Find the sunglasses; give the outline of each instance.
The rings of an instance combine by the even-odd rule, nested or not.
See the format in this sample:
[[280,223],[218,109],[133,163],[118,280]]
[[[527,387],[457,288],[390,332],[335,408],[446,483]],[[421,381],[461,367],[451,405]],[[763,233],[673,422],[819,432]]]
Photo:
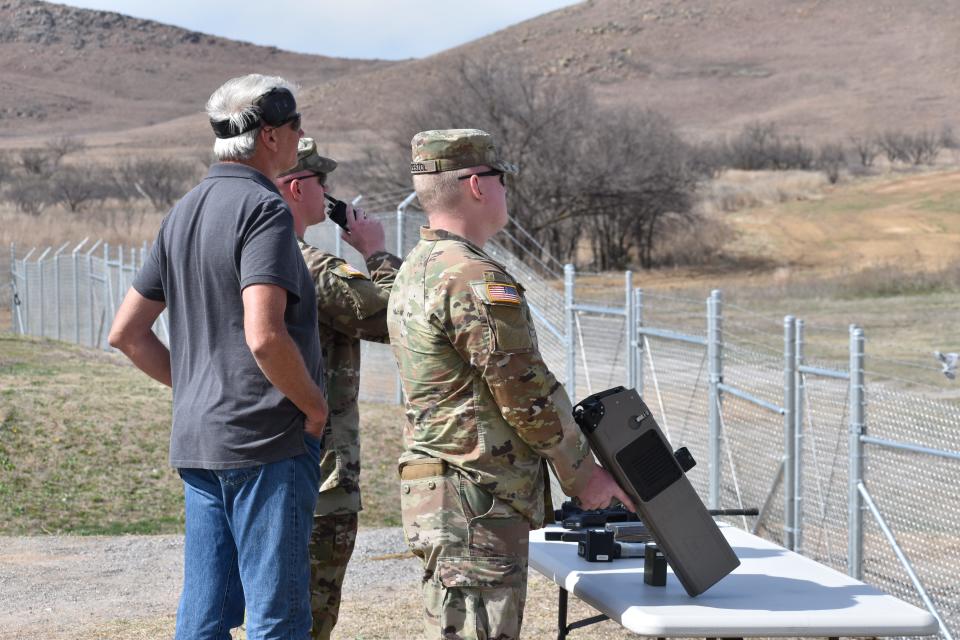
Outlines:
[[302,122],[302,117],[299,112],[295,112],[275,125],[271,125],[267,123],[270,128],[279,128],[290,123],[290,128],[296,131],[300,130]]
[[493,169],[487,171],[474,174],[470,174],[458,177],[458,180],[462,180],[467,179],[473,176],[483,177],[490,176],[498,176],[500,181],[501,185],[506,186],[506,178],[505,173],[499,170]]
[[323,188],[327,189],[327,174],[320,172],[315,172],[308,175],[294,176],[284,180],[284,184],[287,184],[295,180],[306,180],[312,178],[318,178],[319,184]]

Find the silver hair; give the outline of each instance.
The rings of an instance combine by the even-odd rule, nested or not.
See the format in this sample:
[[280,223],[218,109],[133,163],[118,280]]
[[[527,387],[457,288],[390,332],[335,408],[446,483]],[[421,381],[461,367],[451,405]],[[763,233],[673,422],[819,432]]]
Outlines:
[[[275,88],[285,88],[295,95],[297,87],[281,77],[250,74],[245,76],[230,79],[211,95],[206,105],[206,112],[211,121],[230,120],[235,126],[241,127],[248,122],[256,100],[261,96]],[[254,155],[260,127],[251,131],[226,139],[217,138],[214,144],[214,156],[219,161],[238,161],[247,160]]]
[[416,174],[412,176],[414,189],[421,207],[428,214],[436,212],[452,213],[460,203],[463,196],[461,188],[462,181],[458,180],[459,176],[474,173],[474,169],[465,169],[427,174]]

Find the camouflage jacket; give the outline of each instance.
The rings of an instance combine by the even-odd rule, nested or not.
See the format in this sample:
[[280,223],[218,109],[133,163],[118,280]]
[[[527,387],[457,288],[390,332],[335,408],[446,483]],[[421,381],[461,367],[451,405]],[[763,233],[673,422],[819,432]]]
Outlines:
[[354,513],[361,509],[359,484],[360,470],[359,414],[358,399],[361,358],[360,339],[387,343],[386,310],[388,297],[400,264],[400,259],[386,252],[378,252],[367,260],[370,278],[335,256],[300,242],[300,248],[316,287],[319,333],[324,360],[329,412],[321,462],[322,482],[315,514]]
[[406,402],[405,447],[401,463],[426,456],[445,460],[518,511],[535,527],[542,525],[544,513],[544,468],[540,460],[547,458],[567,495],[579,493],[589,479],[588,467],[582,464],[590,449],[572,418],[571,401],[540,355],[530,312],[521,287],[502,266],[473,244],[447,231],[421,228],[421,239],[400,268],[390,299],[388,322],[391,344],[399,366]]

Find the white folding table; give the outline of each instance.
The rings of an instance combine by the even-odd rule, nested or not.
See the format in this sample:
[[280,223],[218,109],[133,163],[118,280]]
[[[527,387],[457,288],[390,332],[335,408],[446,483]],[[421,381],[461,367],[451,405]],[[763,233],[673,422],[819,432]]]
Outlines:
[[[560,586],[559,639],[564,639],[570,630],[609,618],[642,636],[727,638],[766,637],[912,636],[937,634],[939,626],[932,614],[828,567],[733,526],[721,525],[722,531],[742,562],[739,568],[697,598],[689,597],[669,568],[666,586],[651,586],[644,583],[642,558],[619,559],[609,563],[592,563],[578,557],[576,542],[544,541],[544,529],[530,532],[530,566]],[[568,625],[566,621],[566,603],[568,591],[604,614]]]

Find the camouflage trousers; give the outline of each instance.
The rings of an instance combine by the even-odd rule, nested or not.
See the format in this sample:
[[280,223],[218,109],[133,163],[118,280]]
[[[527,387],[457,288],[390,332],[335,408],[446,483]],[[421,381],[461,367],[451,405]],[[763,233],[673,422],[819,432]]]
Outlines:
[[309,545],[310,563],[310,587],[313,624],[310,637],[314,640],[328,640],[338,619],[343,580],[355,543],[358,525],[358,514],[351,514],[315,516]]
[[452,469],[443,475],[401,481],[401,507],[404,533],[410,548],[423,562],[424,570],[422,588],[424,607],[426,638],[449,640],[514,640],[519,637],[526,595],[529,524],[519,513]]

